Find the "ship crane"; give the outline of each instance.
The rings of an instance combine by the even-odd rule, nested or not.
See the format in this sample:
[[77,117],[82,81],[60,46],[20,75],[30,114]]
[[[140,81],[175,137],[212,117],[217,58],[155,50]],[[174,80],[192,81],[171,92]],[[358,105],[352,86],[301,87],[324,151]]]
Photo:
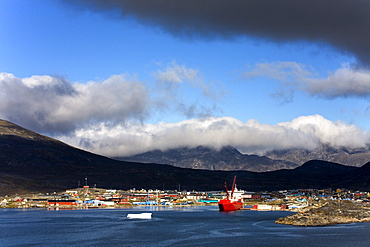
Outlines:
[[227,199],[231,199],[233,198],[234,190],[235,192],[236,180],[236,176],[234,176],[234,180],[233,181],[231,195],[229,192],[226,181],[224,186],[226,191]]

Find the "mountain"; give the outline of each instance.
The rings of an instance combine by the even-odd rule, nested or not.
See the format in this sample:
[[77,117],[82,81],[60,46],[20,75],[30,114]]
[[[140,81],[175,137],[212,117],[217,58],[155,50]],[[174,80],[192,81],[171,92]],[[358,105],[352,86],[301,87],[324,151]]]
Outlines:
[[344,165],[351,166],[359,167],[370,161],[370,148],[369,146],[361,148],[352,149],[344,148],[335,148],[325,145],[323,145],[319,148],[311,151],[300,149],[278,150],[280,151],[275,150],[267,153],[265,156],[271,159],[276,160],[282,160],[289,161],[296,164],[300,166],[301,165],[310,160],[316,159],[317,160],[323,160],[331,162],[339,163]]
[[134,162],[166,164],[178,167],[195,169],[218,170],[228,171],[235,170],[241,170],[259,172],[263,172],[284,169],[292,169],[297,167],[298,165],[293,162],[275,159],[274,160],[264,156],[250,155],[241,154],[238,150],[230,146],[224,147],[220,150],[217,150],[202,146],[199,146],[195,148],[178,148],[165,151],[156,150],[128,157],[120,157],[115,159]]
[[224,147],[220,150],[217,150],[202,146],[194,148],[178,148],[165,151],[156,150],[127,157],[116,157],[115,159],[134,162],[166,164],[184,168],[231,171],[232,170],[241,170],[257,172],[264,172],[285,169],[293,169],[311,160],[322,160],[341,164],[349,166],[359,167],[370,161],[370,147],[353,149],[339,148],[335,148],[323,145],[319,148],[311,151],[302,149],[276,150],[268,152],[263,156],[241,154],[237,149],[229,146]]
[[300,167],[290,170],[285,169],[276,171],[264,172],[234,171],[213,171],[197,169],[180,168],[169,165],[147,164],[119,161],[74,148],[59,141],[36,133],[4,120],[0,120],[0,195],[31,192],[51,192],[74,188],[87,177],[90,186],[96,185],[96,187],[122,189],[140,188],[151,189],[176,189],[181,185],[181,189],[192,190],[223,190],[223,183],[232,181],[233,176],[236,175],[239,188],[251,191],[258,191],[305,188],[345,188],[359,190],[370,190],[370,162],[361,167],[351,167],[329,162],[314,160],[307,162]]

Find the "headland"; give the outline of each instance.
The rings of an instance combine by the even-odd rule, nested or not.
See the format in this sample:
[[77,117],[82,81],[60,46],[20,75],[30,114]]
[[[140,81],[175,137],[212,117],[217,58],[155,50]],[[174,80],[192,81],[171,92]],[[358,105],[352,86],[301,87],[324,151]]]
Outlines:
[[322,205],[317,204],[307,208],[303,208],[297,213],[283,218],[279,218],[276,222],[278,224],[282,224],[298,226],[325,226],[338,224],[342,224],[362,222],[370,221],[370,207],[366,206],[366,204],[354,201],[346,200],[331,200],[326,202]]

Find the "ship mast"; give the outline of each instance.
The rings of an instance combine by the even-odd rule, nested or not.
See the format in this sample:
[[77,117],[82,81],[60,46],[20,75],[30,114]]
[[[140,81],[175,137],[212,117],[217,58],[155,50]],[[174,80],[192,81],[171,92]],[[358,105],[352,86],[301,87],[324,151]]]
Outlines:
[[227,199],[230,199],[229,191],[228,190],[227,184],[225,181],[224,186],[226,191]]
[[236,176],[234,176],[234,178],[232,186],[231,199],[233,197],[234,189],[235,191],[236,180]]

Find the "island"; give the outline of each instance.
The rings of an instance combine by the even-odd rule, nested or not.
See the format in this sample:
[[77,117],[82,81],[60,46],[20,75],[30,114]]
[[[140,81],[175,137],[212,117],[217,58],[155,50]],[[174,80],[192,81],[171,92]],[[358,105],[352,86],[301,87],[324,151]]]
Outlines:
[[330,200],[332,201],[327,201],[321,204],[317,204],[310,207],[305,208],[294,214],[279,219],[274,222],[280,224],[299,226],[325,226],[339,224],[343,224],[359,222],[365,222],[370,221],[370,205],[364,203],[347,200],[340,200],[336,201]]

